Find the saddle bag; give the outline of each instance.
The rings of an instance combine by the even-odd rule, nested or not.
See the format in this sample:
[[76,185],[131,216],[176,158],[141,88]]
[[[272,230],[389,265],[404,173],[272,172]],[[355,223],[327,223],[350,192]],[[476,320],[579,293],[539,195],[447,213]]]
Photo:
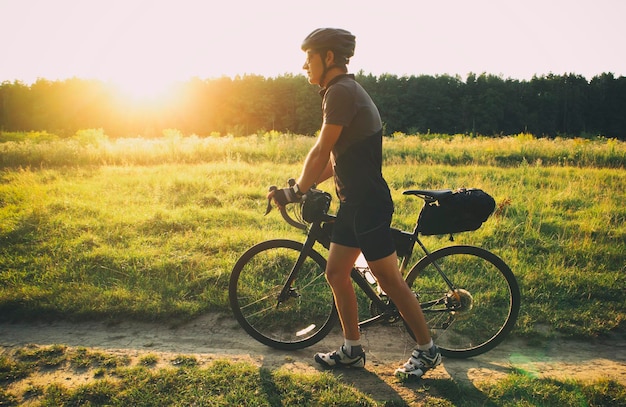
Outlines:
[[435,235],[450,234],[468,231],[478,230],[494,211],[495,207],[495,200],[487,193],[479,189],[468,189],[462,188],[455,191],[449,195],[434,201],[426,201],[419,215],[417,231],[423,235]]

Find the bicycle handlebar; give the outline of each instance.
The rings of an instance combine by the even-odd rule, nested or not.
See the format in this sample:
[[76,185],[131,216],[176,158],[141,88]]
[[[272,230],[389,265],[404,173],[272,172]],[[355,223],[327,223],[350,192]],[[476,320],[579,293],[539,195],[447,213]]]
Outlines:
[[302,230],[306,230],[308,226],[304,224],[299,222],[291,217],[288,212],[287,213],[286,207],[279,207],[279,208],[281,215],[286,222],[290,225]]
[[[454,192],[450,189],[443,189],[441,190],[407,190],[402,193],[405,195],[412,195],[417,196],[428,202],[432,202],[450,195]],[[287,210],[285,206],[277,206],[283,219],[290,225],[302,230],[307,230],[308,226],[305,224],[300,222],[292,217]],[[265,215],[269,214],[272,209],[272,199],[269,197]],[[276,185],[269,186],[269,191],[275,191],[278,189]],[[288,182],[291,187],[295,184],[295,180],[291,179]],[[306,195],[305,193],[304,199],[306,199]]]
[[[291,217],[287,211],[286,206],[277,206],[284,220],[290,225],[299,229],[303,230],[307,230],[307,225],[299,222]],[[272,199],[268,197],[268,202],[265,214],[266,215],[271,212],[272,208]],[[277,190],[276,186],[273,185],[269,187],[269,192]]]

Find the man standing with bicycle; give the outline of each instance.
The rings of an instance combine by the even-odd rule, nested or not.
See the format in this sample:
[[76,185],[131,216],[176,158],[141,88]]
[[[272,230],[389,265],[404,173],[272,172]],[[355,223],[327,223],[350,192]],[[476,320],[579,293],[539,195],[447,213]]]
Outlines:
[[302,172],[294,186],[270,192],[269,196],[280,206],[299,201],[308,188],[333,176],[340,205],[333,231],[326,270],[326,278],[331,287],[344,333],[344,343],[337,351],[315,354],[315,360],[325,367],[364,367],[366,357],[360,341],[356,295],[350,277],[351,269],[362,251],[379,284],[396,306],[417,339],[417,346],[407,363],[396,370],[395,375],[402,378],[419,377],[442,362],[438,348],[433,343],[418,300],[402,278],[390,229],[394,208],[389,188],[382,175],[382,124],[378,110],[370,97],[348,72],[347,65],[355,50],[355,37],[344,29],[322,28],[312,32],[302,43],[302,49],[306,54],[305,68],[310,83],[320,85],[322,98],[323,122],[318,139],[307,155]]

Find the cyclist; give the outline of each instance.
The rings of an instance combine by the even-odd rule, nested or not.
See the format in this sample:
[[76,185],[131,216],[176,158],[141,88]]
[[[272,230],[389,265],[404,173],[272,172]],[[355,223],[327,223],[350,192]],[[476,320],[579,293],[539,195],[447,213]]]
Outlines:
[[418,377],[441,363],[441,356],[431,337],[418,300],[404,281],[400,272],[390,228],[394,208],[389,188],[382,175],[382,124],[377,107],[363,88],[347,70],[347,65],[355,50],[355,36],[343,29],[321,28],[315,30],[304,39],[301,48],[307,54],[303,67],[311,84],[319,85],[322,98],[323,122],[319,136],[307,156],[300,176],[294,186],[271,192],[268,196],[281,206],[298,201],[308,189],[332,176],[340,203],[332,235],[326,271],[326,278],[332,290],[342,326],[345,342],[337,351],[315,354],[315,360],[325,367],[364,367],[366,356],[360,341],[356,296],[349,273],[361,251],[378,282],[397,307],[417,339],[417,346],[408,361],[394,373],[401,378]]

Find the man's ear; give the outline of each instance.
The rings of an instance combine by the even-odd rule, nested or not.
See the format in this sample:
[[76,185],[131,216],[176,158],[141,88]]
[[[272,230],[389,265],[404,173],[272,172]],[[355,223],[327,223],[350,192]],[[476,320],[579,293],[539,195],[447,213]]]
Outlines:
[[334,63],[334,53],[332,50],[328,50],[325,58],[326,66],[332,66]]

